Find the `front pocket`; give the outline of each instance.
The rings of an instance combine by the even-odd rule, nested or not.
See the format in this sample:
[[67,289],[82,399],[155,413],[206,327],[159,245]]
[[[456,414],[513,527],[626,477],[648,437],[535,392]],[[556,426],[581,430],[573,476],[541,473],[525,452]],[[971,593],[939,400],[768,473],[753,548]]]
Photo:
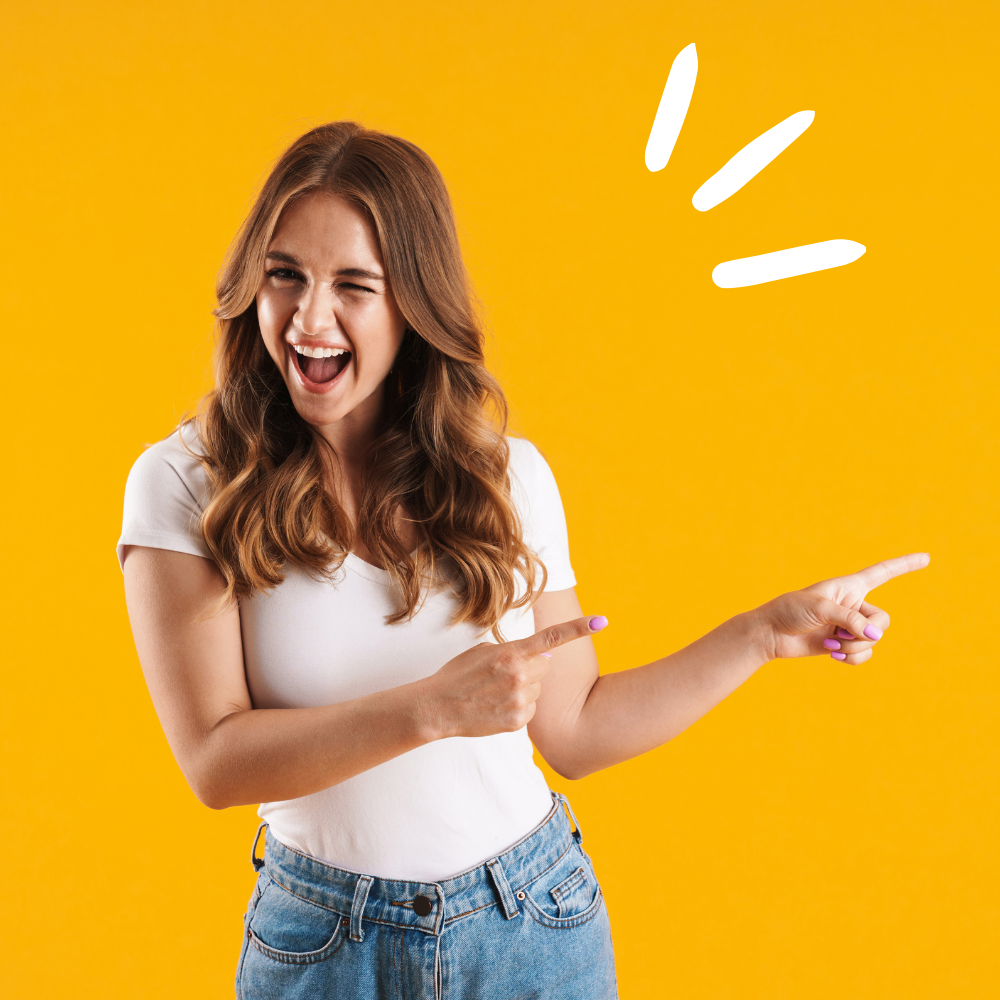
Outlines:
[[599,886],[592,900],[586,908],[570,916],[564,917],[554,917],[537,903],[530,894],[526,894],[525,900],[526,910],[536,922],[546,927],[557,929],[570,929],[578,927],[591,921],[600,911],[603,905],[603,897]]
[[272,960],[289,964],[304,965],[322,961],[332,955],[341,945],[346,935],[342,917],[338,913],[300,898],[274,882],[269,882],[258,902],[248,926],[249,943],[259,952]]
[[587,922],[595,916],[602,906],[602,895],[589,861],[578,846],[574,845],[563,854],[555,864],[524,889],[526,909],[537,922],[553,928],[571,928]]

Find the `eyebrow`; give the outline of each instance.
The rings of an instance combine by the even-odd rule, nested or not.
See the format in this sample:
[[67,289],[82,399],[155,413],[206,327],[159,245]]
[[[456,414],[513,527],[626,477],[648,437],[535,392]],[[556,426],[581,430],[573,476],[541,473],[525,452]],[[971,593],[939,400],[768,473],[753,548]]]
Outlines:
[[[361,268],[350,267],[339,269],[335,274],[340,277],[352,277],[385,282],[385,278],[378,273]],[[286,263],[298,267],[302,267],[301,263],[292,255],[279,251],[267,251],[267,258]]]

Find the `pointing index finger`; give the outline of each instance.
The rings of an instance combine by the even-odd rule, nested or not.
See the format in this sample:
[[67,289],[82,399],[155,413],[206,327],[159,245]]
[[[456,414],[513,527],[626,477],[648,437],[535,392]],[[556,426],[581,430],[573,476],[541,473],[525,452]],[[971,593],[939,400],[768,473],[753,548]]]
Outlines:
[[867,592],[901,575],[921,569],[927,566],[930,560],[929,553],[912,553],[907,555],[886,560],[861,570],[854,575],[861,581],[865,591]]
[[525,638],[512,643],[526,656],[540,655],[552,649],[584,636],[592,635],[607,626],[607,619],[602,616],[587,616],[547,627]]

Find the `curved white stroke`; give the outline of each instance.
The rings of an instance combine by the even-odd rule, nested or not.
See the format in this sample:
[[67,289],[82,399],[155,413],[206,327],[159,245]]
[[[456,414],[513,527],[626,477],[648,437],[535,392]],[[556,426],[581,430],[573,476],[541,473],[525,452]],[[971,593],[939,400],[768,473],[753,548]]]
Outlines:
[[699,212],[709,210],[728,198],[736,192],[779,155],[813,123],[815,112],[808,110],[795,113],[759,136],[740,150],[696,191],[692,198],[692,204]]
[[698,62],[695,44],[691,43],[679,52],[673,61],[657,110],[645,150],[645,164],[652,173],[661,170],[667,165],[685,119],[694,89],[698,68]]
[[856,241],[837,239],[782,250],[721,263],[714,268],[711,278],[719,288],[744,287],[846,265],[856,260],[866,252],[866,247]]

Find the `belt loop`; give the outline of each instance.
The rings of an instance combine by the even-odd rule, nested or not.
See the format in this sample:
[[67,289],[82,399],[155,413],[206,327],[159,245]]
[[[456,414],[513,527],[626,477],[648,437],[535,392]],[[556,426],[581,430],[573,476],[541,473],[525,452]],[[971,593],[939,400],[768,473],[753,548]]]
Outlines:
[[262,832],[269,825],[263,821],[258,828],[252,846],[250,860],[255,872],[259,872],[264,865],[264,858],[256,858],[256,848]]
[[444,892],[440,884],[435,883],[434,886],[438,902],[438,912],[434,932],[435,936],[440,936],[443,930],[445,917],[446,901]]
[[357,882],[352,904],[350,919],[350,938],[354,941],[359,942],[363,941],[362,917],[373,878],[367,875],[360,875]]
[[487,867],[491,876],[500,899],[506,918],[510,919],[520,914],[516,899],[508,881],[499,858],[494,858],[486,862]]
[[574,828],[572,834],[578,845],[582,843],[583,835],[578,821],[570,805],[568,799],[563,795],[557,792],[557,796],[572,822]]

